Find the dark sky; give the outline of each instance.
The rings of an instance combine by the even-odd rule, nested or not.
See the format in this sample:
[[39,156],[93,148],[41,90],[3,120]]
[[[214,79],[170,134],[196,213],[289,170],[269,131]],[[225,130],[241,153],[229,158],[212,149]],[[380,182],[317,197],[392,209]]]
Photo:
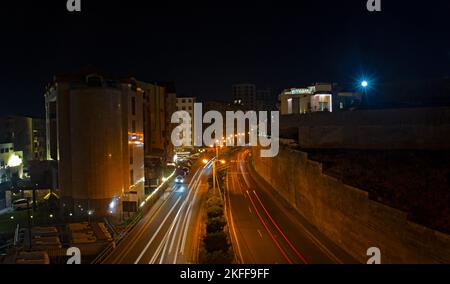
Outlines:
[[269,87],[277,92],[281,89],[301,86],[318,81],[324,82],[331,81],[351,86],[363,75],[380,82],[444,77],[450,75],[450,0],[413,1],[399,0],[382,0],[382,13],[369,13],[366,9],[366,0],[329,0],[263,1],[244,0],[238,1],[196,0],[170,1],[128,0],[124,1],[82,0],[82,13],[70,13],[65,10],[66,1],[31,1],[19,0],[1,4],[0,12],[0,115],[9,114],[40,115],[43,111],[43,90],[54,74],[69,72],[87,65],[94,65],[106,72],[118,75],[132,75],[142,80],[175,80],[179,94],[197,96],[201,98],[228,99],[232,83],[253,82],[261,88]]

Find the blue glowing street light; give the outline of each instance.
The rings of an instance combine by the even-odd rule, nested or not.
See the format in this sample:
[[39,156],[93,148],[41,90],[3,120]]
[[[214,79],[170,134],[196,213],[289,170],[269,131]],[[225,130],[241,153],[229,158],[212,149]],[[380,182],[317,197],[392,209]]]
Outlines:
[[367,88],[369,84],[366,80],[364,80],[361,82],[361,86],[364,88]]

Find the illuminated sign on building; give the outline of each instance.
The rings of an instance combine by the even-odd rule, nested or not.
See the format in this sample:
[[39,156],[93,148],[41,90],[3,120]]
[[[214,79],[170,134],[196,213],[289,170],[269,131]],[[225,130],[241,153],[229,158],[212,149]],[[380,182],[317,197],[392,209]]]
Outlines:
[[292,89],[286,92],[287,95],[294,95],[309,94],[313,94],[315,91],[315,87],[313,86],[314,87],[304,88],[298,88]]

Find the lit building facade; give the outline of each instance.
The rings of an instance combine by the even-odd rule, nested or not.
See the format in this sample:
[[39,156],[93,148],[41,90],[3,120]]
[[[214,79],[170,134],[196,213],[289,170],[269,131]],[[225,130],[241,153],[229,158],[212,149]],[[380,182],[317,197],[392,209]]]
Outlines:
[[76,74],[72,75],[55,77],[53,82],[48,86],[45,94],[46,112],[46,125],[48,157],[58,162],[58,172],[59,188],[62,199],[64,212],[70,215],[120,216],[122,212],[122,201],[130,201],[138,203],[144,199],[144,149],[143,94],[131,80],[118,80],[105,78],[97,74]]
[[161,169],[167,162],[171,162],[175,153],[173,145],[171,142],[171,132],[175,126],[171,122],[171,116],[176,110],[176,93],[174,83],[149,83],[136,81],[137,88],[143,95],[144,148],[145,166],[145,188],[149,190],[153,187],[157,186],[160,182],[161,177]]
[[23,152],[23,163],[25,172],[28,172],[31,161],[40,161],[45,160],[47,156],[46,151],[45,119],[20,116],[8,116],[4,117],[0,117],[0,143],[13,143],[16,150]]
[[304,88],[296,88],[284,90],[279,96],[279,103],[281,116],[282,115],[303,114],[317,112],[331,112],[345,109],[359,104],[361,96],[359,93],[343,92],[337,92],[337,89],[335,85],[327,83],[316,83],[315,85]]
[[12,181],[13,178],[22,178],[23,174],[23,151],[16,151],[13,143],[4,143],[0,145],[0,184]]

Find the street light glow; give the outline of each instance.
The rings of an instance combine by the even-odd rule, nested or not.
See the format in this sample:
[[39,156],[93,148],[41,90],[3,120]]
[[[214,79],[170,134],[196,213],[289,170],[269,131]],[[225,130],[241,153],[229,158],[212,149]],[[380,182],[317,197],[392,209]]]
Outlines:
[[7,163],[8,167],[12,167],[11,168],[19,166],[22,164],[22,160],[18,155],[14,154],[12,154],[9,158],[8,162]]
[[367,88],[368,86],[368,82],[365,80],[364,79],[361,83],[361,85],[363,88]]

